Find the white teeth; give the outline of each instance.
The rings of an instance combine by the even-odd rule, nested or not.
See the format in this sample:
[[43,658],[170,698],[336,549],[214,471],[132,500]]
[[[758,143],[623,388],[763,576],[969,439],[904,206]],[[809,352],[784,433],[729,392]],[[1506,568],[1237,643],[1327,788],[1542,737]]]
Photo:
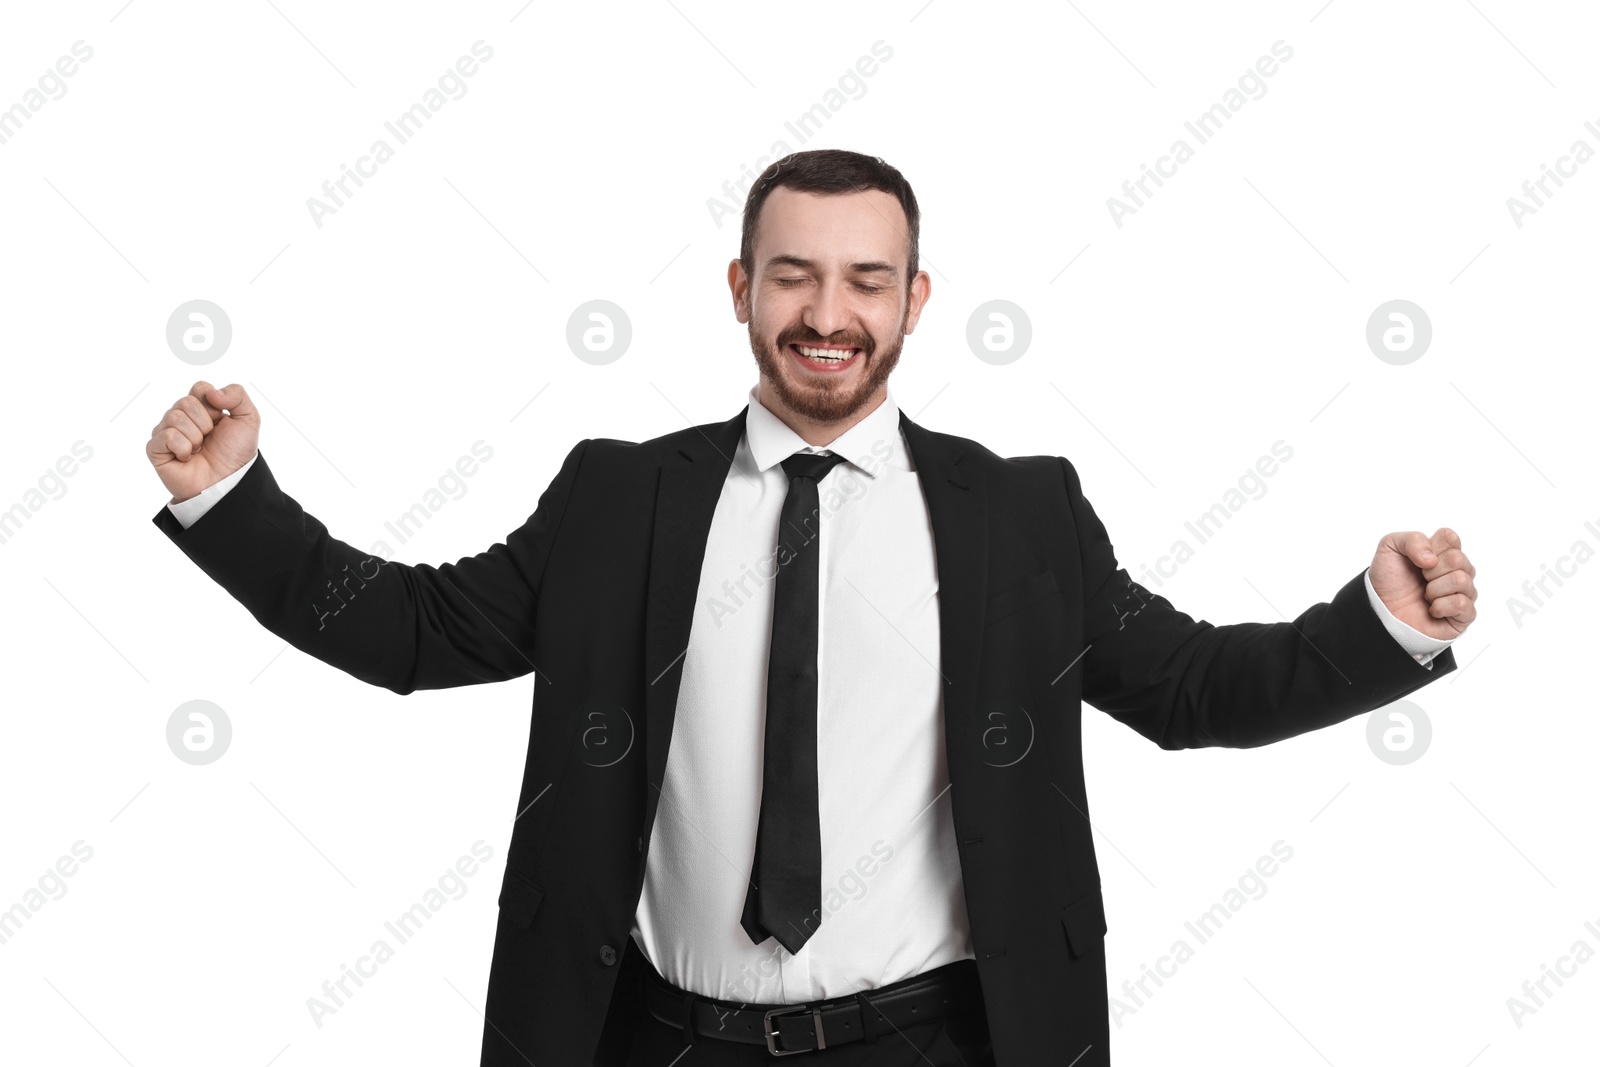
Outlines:
[[853,356],[855,350],[840,350],[815,348],[797,345],[800,352],[807,357],[827,362],[844,362]]

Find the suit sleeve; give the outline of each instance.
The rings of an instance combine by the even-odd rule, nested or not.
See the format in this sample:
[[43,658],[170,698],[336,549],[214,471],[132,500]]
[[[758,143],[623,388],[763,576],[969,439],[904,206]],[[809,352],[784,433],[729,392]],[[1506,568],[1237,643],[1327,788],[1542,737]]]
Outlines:
[[1426,668],[1438,653],[1452,644],[1455,638],[1445,639],[1433,638],[1417,630],[1395,617],[1386,606],[1372,584],[1369,567],[1362,575],[1370,606],[1384,624],[1386,630],[1409,655]]
[[399,694],[511,679],[535,670],[535,609],[552,544],[561,523],[587,444],[588,439],[575,446],[538,502],[534,513],[502,543],[450,565],[414,565],[384,560],[331,536],[325,526],[278,486],[262,452],[242,479],[187,530],[165,505],[152,520],[196,565],[244,606],[263,626],[295,647],[359,679]]
[[1433,670],[1419,665],[1389,634],[1368,603],[1362,568],[1330,600],[1305,609],[1293,622],[1216,624],[1194,619],[1133,580],[1118,564],[1106,529],[1083,494],[1076,470],[1065,458],[1060,459],[1080,548],[1084,590],[1083,623],[1086,650],[1082,657],[1084,700],[1166,749],[1205,747],[1256,747],[1336,723],[1392,702],[1456,668],[1452,651],[1446,648],[1433,660]]
[[245,465],[212,485],[207,487],[194,497],[174,503],[167,503],[167,507],[185,530],[193,525],[239,482],[246,476],[256,460],[254,454]]

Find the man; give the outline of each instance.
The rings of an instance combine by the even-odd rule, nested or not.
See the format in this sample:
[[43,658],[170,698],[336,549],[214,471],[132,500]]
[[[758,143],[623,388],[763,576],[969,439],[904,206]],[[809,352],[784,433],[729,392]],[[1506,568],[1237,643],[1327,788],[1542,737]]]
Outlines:
[[1079,713],[1085,699],[1165,748],[1261,745],[1344,720],[1400,698],[1456,666],[1448,643],[1474,619],[1475,571],[1452,530],[1383,536],[1369,567],[1291,623],[1214,625],[1185,615],[1129,578],[1066,458],[1000,458],[973,441],[925,430],[897,410],[886,383],[931,291],[917,260],[918,205],[903,175],[877,158],[814,150],[775,162],[749,190],[740,255],[727,269],[736,318],[747,326],[760,380],[737,416],[636,444],[595,438],[574,446],[527,522],[485,553],[435,568],[377,560],[338,540],[279,488],[256,444],[260,416],[241,387],[198,383],[156,425],[146,452],[174,498],[154,522],[268,629],[327,663],[398,693],[537,675],[526,768],[508,853],[485,1015],[483,1064],[744,1064],[802,1052],[830,1064],[1109,1064],[1104,913],[1084,785]]

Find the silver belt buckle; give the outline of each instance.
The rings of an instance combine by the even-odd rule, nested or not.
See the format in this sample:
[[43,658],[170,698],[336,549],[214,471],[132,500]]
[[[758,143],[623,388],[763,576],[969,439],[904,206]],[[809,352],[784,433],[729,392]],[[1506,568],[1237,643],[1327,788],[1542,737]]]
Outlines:
[[[774,1056],[785,1056],[820,1050],[826,1048],[820,1009],[801,1006],[790,1008],[777,1008],[766,1011],[763,1016],[765,1038],[768,1052]],[[779,1049],[776,1044],[778,1031],[773,1028],[772,1021],[776,1016],[789,1015],[802,1015],[807,1013],[811,1013],[816,1041],[816,1049],[795,1049],[791,1050]]]

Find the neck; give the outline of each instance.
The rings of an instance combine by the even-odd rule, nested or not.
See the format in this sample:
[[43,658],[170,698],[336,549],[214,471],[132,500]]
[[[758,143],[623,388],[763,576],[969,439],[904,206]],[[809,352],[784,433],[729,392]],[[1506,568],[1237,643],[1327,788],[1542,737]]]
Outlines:
[[795,411],[782,403],[763,377],[759,383],[757,397],[760,403],[812,447],[825,447],[845,432],[874,412],[887,398],[887,385],[882,386],[856,411],[844,418],[830,421],[815,420]]

